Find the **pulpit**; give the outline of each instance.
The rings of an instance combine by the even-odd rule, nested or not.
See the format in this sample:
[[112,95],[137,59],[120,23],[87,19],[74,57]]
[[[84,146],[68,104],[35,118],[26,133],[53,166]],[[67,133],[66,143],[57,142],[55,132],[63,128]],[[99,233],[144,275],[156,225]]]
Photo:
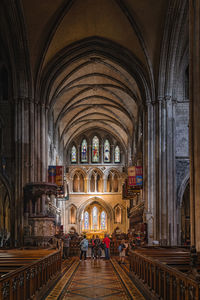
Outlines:
[[57,192],[57,185],[43,182],[37,183],[31,183],[27,184],[24,188],[24,205],[25,209],[24,216],[24,245],[27,246],[48,247],[50,239],[55,236],[56,232],[56,226],[60,225],[60,210],[57,206],[57,200],[56,196]]

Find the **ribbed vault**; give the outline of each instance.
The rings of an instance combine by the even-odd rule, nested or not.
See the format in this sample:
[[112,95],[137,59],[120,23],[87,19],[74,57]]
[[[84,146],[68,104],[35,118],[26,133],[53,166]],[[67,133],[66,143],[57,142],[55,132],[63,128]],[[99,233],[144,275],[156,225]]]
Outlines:
[[[134,57],[131,53],[121,47],[106,40],[97,37],[93,37],[65,49],[48,65],[43,74],[40,89],[43,95],[41,101],[47,105],[52,113],[56,130],[58,130],[66,148],[74,137],[93,128],[99,128],[116,137],[125,148],[131,147],[134,135],[135,125],[138,119],[138,113],[146,100],[149,96],[148,81],[145,77],[142,66]],[[133,63],[130,70],[129,63],[131,59]],[[116,56],[112,55],[113,48]],[[118,48],[117,53],[114,48]],[[122,54],[127,52],[127,56]]]

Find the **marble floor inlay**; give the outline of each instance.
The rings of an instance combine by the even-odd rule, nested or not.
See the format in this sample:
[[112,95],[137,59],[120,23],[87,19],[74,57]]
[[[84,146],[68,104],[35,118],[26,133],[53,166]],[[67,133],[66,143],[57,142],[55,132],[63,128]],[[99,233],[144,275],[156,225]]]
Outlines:
[[110,261],[100,260],[87,260],[85,261],[81,261],[79,266],[77,270],[73,275],[70,281],[66,286],[62,293],[62,296],[58,299],[65,299],[63,300],[74,299],[103,299],[107,300],[124,299],[134,299],[139,300],[144,299],[136,288],[134,295],[129,293],[129,289],[125,288],[124,284],[122,283],[124,274],[119,277],[118,271]]

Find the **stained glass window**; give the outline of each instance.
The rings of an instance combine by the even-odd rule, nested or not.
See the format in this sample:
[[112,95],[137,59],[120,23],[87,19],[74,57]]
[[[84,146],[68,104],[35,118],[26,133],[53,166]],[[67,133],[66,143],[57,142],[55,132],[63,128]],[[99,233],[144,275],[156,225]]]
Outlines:
[[74,145],[71,150],[71,162],[75,163],[76,161],[77,163],[77,153],[76,148]]
[[87,143],[86,139],[83,139],[81,147],[81,162],[87,162]]
[[87,230],[89,229],[89,213],[86,211],[84,214],[84,229]]
[[102,211],[101,216],[101,230],[105,230],[106,228],[106,215],[105,211]]
[[92,140],[92,162],[99,162],[99,140],[97,136],[94,136]]
[[105,140],[104,145],[104,162],[110,162],[110,144],[108,140]]
[[116,146],[115,149],[115,163],[119,163],[120,161],[120,151],[119,146]]
[[98,212],[97,207],[93,207],[92,213],[92,217],[93,223],[92,221],[93,227],[92,225],[93,229],[95,229],[96,230],[98,226]]

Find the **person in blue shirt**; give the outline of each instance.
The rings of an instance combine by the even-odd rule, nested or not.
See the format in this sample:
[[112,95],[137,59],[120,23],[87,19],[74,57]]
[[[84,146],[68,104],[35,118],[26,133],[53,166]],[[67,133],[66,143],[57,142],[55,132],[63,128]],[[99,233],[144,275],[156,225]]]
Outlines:
[[81,252],[80,255],[80,259],[81,261],[83,256],[84,256],[84,260],[86,260],[86,256],[88,248],[88,240],[86,239],[86,235],[84,235],[84,237],[82,241],[80,243]]

